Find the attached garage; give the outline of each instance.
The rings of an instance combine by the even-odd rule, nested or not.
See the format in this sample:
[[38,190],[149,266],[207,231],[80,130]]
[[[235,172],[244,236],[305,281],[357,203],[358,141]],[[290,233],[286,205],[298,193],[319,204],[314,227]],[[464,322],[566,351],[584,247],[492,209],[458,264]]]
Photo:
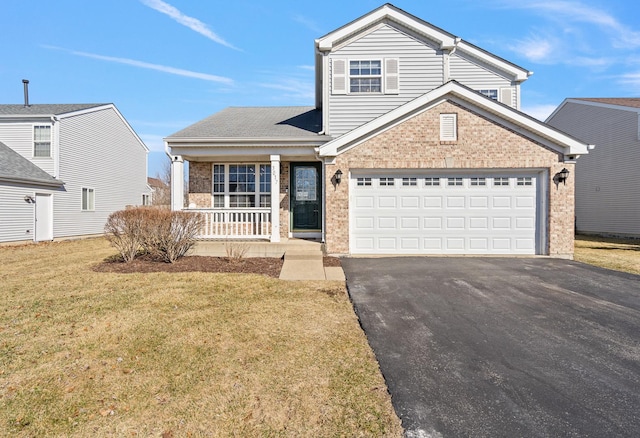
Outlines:
[[355,254],[540,254],[544,246],[541,237],[545,222],[543,214],[541,172],[523,172],[486,171],[480,172],[398,173],[363,171],[353,171],[350,180],[351,202],[350,209],[350,253]]
[[546,255],[571,259],[574,245],[574,164],[579,155],[587,153],[587,145],[528,116],[452,81],[360,127],[321,146],[318,155],[325,160],[325,212],[324,235],[327,252],[331,254],[368,254],[385,255],[402,254],[477,255]]

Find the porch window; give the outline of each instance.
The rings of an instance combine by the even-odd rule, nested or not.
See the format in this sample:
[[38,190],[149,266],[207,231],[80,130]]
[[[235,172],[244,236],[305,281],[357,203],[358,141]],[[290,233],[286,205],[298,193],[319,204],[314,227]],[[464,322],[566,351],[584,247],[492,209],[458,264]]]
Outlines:
[[259,207],[268,209],[271,205],[271,164],[213,164],[213,208],[252,208]]

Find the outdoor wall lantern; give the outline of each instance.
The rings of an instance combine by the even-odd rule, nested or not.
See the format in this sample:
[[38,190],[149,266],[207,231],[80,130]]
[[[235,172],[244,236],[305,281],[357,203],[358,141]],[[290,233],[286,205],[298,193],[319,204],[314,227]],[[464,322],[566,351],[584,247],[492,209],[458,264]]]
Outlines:
[[340,184],[343,172],[339,169],[335,172],[334,176],[336,184]]
[[29,195],[25,195],[24,200],[25,202],[30,203],[35,203],[35,200],[33,196]]
[[558,182],[562,182],[565,186],[566,185],[566,181],[570,172],[569,171],[568,169],[564,168],[556,175],[557,177]]

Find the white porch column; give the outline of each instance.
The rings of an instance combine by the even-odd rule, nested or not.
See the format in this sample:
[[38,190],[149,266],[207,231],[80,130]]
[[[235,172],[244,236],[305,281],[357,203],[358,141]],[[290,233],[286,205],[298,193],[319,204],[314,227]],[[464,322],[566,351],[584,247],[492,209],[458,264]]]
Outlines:
[[184,205],[184,161],[182,156],[175,155],[171,155],[171,209],[175,211],[183,210]]
[[280,185],[280,155],[270,155],[271,165],[271,222],[272,226],[271,237],[271,242],[280,242],[280,222],[279,209],[280,201],[279,203]]

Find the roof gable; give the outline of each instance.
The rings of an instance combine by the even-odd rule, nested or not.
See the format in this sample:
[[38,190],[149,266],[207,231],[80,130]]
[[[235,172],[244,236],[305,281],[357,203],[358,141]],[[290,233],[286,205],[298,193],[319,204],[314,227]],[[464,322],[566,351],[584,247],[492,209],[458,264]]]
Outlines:
[[512,77],[514,81],[520,82],[525,80],[533,73],[465,41],[460,38],[402,10],[388,3],[379,8],[316,40],[315,44],[318,51],[323,52],[332,51],[349,41],[360,37],[361,34],[368,32],[372,28],[382,23],[390,23],[405,28],[411,33],[419,35],[433,42],[440,50],[460,50],[474,57],[503,71]]
[[588,153],[589,145],[525,114],[510,107],[488,98],[473,90],[454,81],[450,81],[443,85],[354,130],[347,133],[336,139],[321,146],[319,154],[323,157],[334,157],[391,128],[414,116],[431,108],[444,101],[449,100],[486,117],[522,135],[547,146],[552,149],[567,156],[579,155]]
[[5,181],[37,184],[56,187],[62,186],[63,182],[55,178],[0,141],[0,180]]

